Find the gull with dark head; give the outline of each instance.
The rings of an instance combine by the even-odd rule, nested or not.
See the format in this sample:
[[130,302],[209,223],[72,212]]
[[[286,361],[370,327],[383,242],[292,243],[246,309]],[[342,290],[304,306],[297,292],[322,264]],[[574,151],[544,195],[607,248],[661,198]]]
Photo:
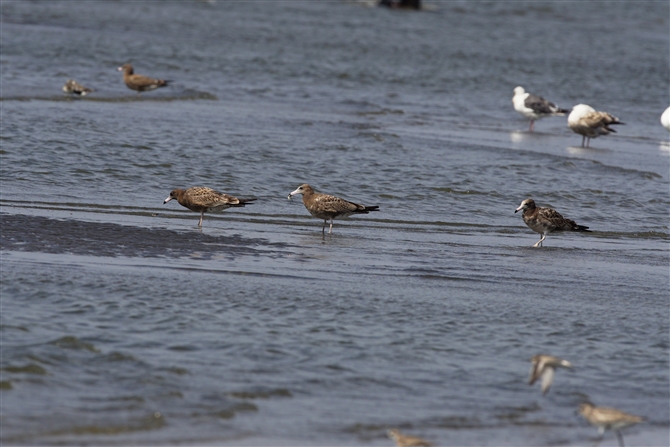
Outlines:
[[562,109],[555,104],[539,96],[526,92],[523,87],[517,86],[514,90],[514,95],[512,99],[515,110],[530,121],[529,131],[532,132],[534,129],[534,122],[539,119],[552,116],[562,116],[570,111]]
[[395,429],[390,429],[387,433],[390,438],[396,442],[397,447],[432,447],[433,444],[421,438],[417,437],[409,436],[402,434],[399,430]]
[[606,112],[597,111],[590,106],[585,104],[579,104],[574,106],[568,117],[568,127],[576,133],[582,135],[582,142],[581,147],[589,147],[591,138],[596,138],[601,135],[606,135],[617,132],[609,125],[625,124],[616,117]]
[[325,227],[329,219],[330,221],[329,235],[332,232],[333,220],[336,218],[351,216],[353,214],[366,214],[372,211],[378,211],[380,206],[368,206],[362,205],[331,195],[315,192],[313,188],[308,184],[302,184],[288,195],[289,201],[294,195],[302,194],[303,203],[310,214],[325,221],[321,232],[325,232]]
[[586,226],[578,225],[572,220],[564,218],[560,213],[550,208],[540,207],[536,207],[534,200],[529,198],[521,202],[520,206],[514,212],[522,211],[522,217],[527,226],[532,230],[542,235],[541,239],[532,247],[540,247],[548,234],[557,231],[583,231],[590,232]]
[[138,95],[142,92],[157,89],[157,88],[166,86],[172,81],[150,78],[150,77],[138,74],[134,74],[134,70],[132,64],[127,63],[116,69],[123,72],[123,80],[129,89],[136,90]]
[[598,431],[600,435],[597,445],[601,442],[607,429],[614,430],[618,439],[620,447],[624,447],[623,437],[620,430],[627,427],[644,421],[643,417],[631,415],[616,409],[607,407],[598,407],[588,402],[580,404],[578,411],[591,425],[598,427]]
[[541,387],[542,393],[546,394],[552,384],[555,371],[555,368],[561,367],[568,368],[573,368],[572,364],[566,360],[561,359],[550,355],[536,355],[531,358],[532,365],[531,374],[529,380],[529,385],[533,385],[538,378],[542,377]]
[[187,189],[176,189],[170,192],[170,195],[164,200],[164,204],[173,199],[177,200],[179,204],[193,211],[201,213],[200,219],[198,225],[201,228],[205,212],[218,211],[224,210],[231,207],[242,207],[257,199],[242,199],[226,194],[224,194],[207,187],[191,187]]

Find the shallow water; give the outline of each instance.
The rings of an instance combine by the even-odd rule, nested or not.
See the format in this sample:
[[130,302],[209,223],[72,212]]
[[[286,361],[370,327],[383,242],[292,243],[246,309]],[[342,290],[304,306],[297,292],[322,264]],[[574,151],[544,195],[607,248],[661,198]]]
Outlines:
[[[384,432],[392,426],[442,445],[587,445],[597,433],[574,413],[585,399],[647,417],[646,423],[623,431],[628,445],[662,445],[669,437],[669,325],[668,134],[658,121],[669,102],[668,87],[668,3],[607,3],[436,3],[421,13],[392,11],[351,2],[99,2],[73,12],[72,2],[2,2],[1,110],[2,334],[1,441],[14,444],[393,445]],[[511,106],[512,89],[519,84],[568,108],[582,101],[620,117],[627,124],[583,150],[562,116],[539,121],[533,134]],[[379,205],[382,211],[335,222],[333,234],[325,236],[299,200],[285,197],[302,182],[367,205]],[[202,231],[196,227],[198,215],[173,202],[162,204],[172,188],[205,185],[234,195],[258,197],[254,205],[206,215]],[[513,211],[528,196],[593,229],[593,233],[549,234],[541,250],[530,247],[539,239]],[[540,351],[565,357],[577,366],[575,372],[559,371],[547,397],[526,384],[530,357]],[[130,60],[138,73],[174,80],[172,86],[139,95],[125,88],[116,67]],[[69,77],[98,90],[86,98],[67,98],[59,89]],[[608,432],[602,445],[617,445]]]

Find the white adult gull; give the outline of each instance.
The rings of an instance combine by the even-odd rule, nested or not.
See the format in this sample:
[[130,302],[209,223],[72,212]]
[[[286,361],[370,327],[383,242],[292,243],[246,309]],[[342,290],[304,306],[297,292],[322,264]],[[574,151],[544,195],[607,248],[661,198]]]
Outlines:
[[562,116],[570,111],[558,107],[553,103],[539,96],[526,92],[523,87],[517,86],[514,90],[514,95],[512,99],[515,110],[523,116],[530,120],[530,125],[529,130],[531,133],[534,129],[534,122],[539,119],[551,116]]

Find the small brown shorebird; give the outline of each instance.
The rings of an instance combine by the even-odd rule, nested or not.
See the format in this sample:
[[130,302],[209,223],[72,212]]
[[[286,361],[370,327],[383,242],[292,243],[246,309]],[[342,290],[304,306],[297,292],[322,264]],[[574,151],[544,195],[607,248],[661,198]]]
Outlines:
[[526,92],[523,87],[518,86],[514,90],[514,95],[512,99],[515,110],[523,116],[530,120],[529,132],[532,132],[534,128],[534,122],[539,119],[552,116],[562,116],[570,111],[558,107],[553,103],[539,96]]
[[604,436],[605,430],[610,429],[615,431],[620,447],[625,447],[622,434],[620,430],[626,427],[642,422],[645,418],[628,414],[616,409],[607,407],[597,407],[590,403],[586,402],[581,404],[578,411],[590,424],[598,427],[600,437],[596,446],[601,442]]
[[433,444],[421,438],[409,436],[402,434],[399,430],[395,429],[390,429],[387,433],[389,437],[395,441],[398,447],[432,447]]
[[62,90],[66,93],[72,94],[80,96],[84,96],[89,93],[95,90],[86,87],[71,79],[66,82],[62,88]]
[[572,364],[565,360],[549,355],[536,355],[531,358],[532,365],[531,374],[529,380],[529,385],[533,385],[538,378],[542,377],[541,388],[543,394],[546,394],[552,384],[555,371],[555,368],[561,367],[568,368],[573,368]]
[[341,217],[347,217],[353,214],[366,214],[372,211],[378,211],[380,206],[366,206],[354,203],[335,196],[315,192],[313,188],[307,184],[303,184],[288,195],[289,201],[294,195],[302,194],[303,198],[303,203],[312,216],[325,220],[322,230],[325,234],[325,227],[329,219],[330,222],[329,234],[332,233],[333,219]]
[[140,74],[134,74],[134,70],[132,64],[127,63],[116,69],[123,72],[123,80],[129,89],[136,90],[138,95],[142,92],[157,89],[157,88],[166,86],[172,81],[151,78]]
[[185,190],[181,189],[176,189],[170,192],[169,197],[164,200],[164,204],[173,199],[177,200],[179,204],[193,211],[202,213],[198,224],[201,228],[205,212],[218,211],[224,210],[231,207],[242,207],[257,199],[242,199],[226,194],[224,194],[207,187],[192,187]]
[[608,126],[612,125],[625,124],[616,117],[606,112],[600,112],[585,104],[579,104],[574,106],[568,117],[568,127],[576,133],[582,135],[582,142],[581,147],[589,148],[590,138],[596,138],[601,135],[606,135],[617,132],[612,128]]
[[520,206],[514,212],[522,211],[522,217],[527,226],[532,230],[542,235],[541,239],[532,247],[540,247],[548,234],[557,231],[583,231],[590,232],[586,226],[578,225],[573,221],[565,218],[558,212],[550,208],[540,207],[536,207],[534,200],[529,198],[521,202]]

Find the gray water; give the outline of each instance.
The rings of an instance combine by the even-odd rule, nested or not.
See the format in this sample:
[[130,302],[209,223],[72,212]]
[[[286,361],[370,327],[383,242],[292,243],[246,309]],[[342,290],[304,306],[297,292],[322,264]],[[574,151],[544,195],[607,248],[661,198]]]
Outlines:
[[[670,428],[669,320],[669,135],[658,119],[669,103],[670,9],[668,2],[433,2],[422,12],[395,11],[342,1],[280,2],[5,2],[1,2],[1,322],[0,441],[5,445],[393,445],[384,432],[392,426],[442,445],[591,445],[597,432],[574,412],[584,399],[646,417],[645,423],[623,430],[627,445],[667,445]],[[582,102],[616,115],[627,124],[583,149],[563,117],[540,120],[533,134],[511,105],[512,90],[518,84],[567,108]],[[321,223],[287,194],[306,181],[318,190],[379,207],[382,211],[335,222],[333,235],[321,235]],[[257,200],[254,205],[205,215],[203,230],[197,228],[198,215],[172,202],[162,205],[171,189],[198,185]],[[539,239],[513,211],[527,196],[594,230],[590,233],[550,234],[540,250],[531,247]],[[576,371],[559,371],[547,396],[527,384],[531,355],[547,353],[570,359]],[[139,95],[125,87],[115,67],[131,61],[139,73],[172,80],[172,86]],[[86,98],[69,98],[59,90],[69,77],[97,90]],[[618,445],[609,431],[601,445]]]

